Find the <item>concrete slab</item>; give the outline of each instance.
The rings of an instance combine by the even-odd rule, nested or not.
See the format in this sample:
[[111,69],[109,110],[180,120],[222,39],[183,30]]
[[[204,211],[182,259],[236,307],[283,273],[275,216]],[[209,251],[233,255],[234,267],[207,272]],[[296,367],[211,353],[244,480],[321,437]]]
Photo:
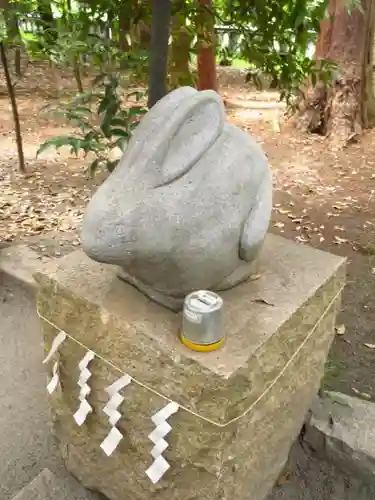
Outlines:
[[0,499],[5,500],[10,498],[41,471],[41,464],[46,462],[53,453],[53,444],[49,438],[49,416],[45,391],[46,376],[41,363],[43,355],[39,325],[35,310],[33,291],[2,274],[0,293],[1,297],[0,306],[0,398],[1,402],[0,423]]
[[15,245],[0,249],[0,272],[7,274],[27,285],[33,287],[36,285],[33,277],[33,274],[39,270],[44,262],[46,261],[41,259],[39,254],[31,249],[26,245]]
[[55,473],[66,478],[70,477],[64,467],[50,430],[50,416],[47,404],[46,385],[46,373],[42,364],[43,352],[39,322],[35,310],[35,301],[33,289],[2,273],[0,284],[0,437],[0,500],[9,500],[35,477],[44,467],[48,467]]
[[35,479],[21,490],[12,500],[58,500],[62,499],[60,494],[60,490],[59,485],[53,484],[55,477],[53,473],[48,469],[44,469]]
[[72,477],[67,480],[63,480],[47,468],[46,468],[30,483],[17,494],[12,500],[91,500],[98,498],[97,496],[85,489]]

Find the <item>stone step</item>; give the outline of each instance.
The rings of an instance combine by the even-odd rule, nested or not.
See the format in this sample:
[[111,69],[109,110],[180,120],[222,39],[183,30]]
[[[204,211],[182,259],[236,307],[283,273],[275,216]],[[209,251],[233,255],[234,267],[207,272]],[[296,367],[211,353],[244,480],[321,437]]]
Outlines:
[[71,475],[63,479],[59,477],[48,469],[46,467],[40,474],[13,497],[13,500],[98,500],[103,497],[86,489],[75,480]]
[[37,253],[26,245],[21,244],[19,245],[14,245],[3,248],[0,248],[0,272],[4,273],[29,286],[35,287],[35,282],[33,275],[42,265],[47,259],[42,260]]
[[[363,482],[369,484],[375,491],[375,403],[359,398],[336,392],[326,392],[323,396],[315,399],[311,409],[311,416],[304,439],[319,457],[333,463],[350,476],[359,477]],[[375,498],[375,492],[372,498]]]

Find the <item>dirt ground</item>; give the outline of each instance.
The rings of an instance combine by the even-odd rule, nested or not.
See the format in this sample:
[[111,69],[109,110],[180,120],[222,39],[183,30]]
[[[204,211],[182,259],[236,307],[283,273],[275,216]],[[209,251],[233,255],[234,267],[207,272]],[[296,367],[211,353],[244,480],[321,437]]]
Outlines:
[[[324,137],[301,135],[283,119],[283,109],[278,102],[276,93],[253,91],[244,85],[233,84],[220,87],[226,102],[229,119],[245,129],[262,143],[274,172],[275,189],[273,217],[270,230],[302,245],[306,244],[348,257],[348,283],[345,293],[336,340],[333,346],[324,383],[326,387],[375,400],[374,364],[375,350],[375,131],[370,131],[363,136],[361,142],[339,152],[330,151]],[[11,111],[4,86],[0,80],[0,111],[2,118],[0,125],[0,244],[4,245],[27,242],[42,255],[59,256],[79,246],[79,230],[84,208],[92,192],[105,176],[104,171],[91,180],[84,173],[87,160],[73,157],[66,151],[58,154],[51,149],[36,160],[35,155],[39,144],[45,139],[69,131],[68,125],[52,120],[41,108],[57,98],[56,84],[71,92],[74,88],[70,76],[58,76],[43,66],[29,66],[25,76],[16,87],[22,127],[27,169],[27,176],[19,174]]]

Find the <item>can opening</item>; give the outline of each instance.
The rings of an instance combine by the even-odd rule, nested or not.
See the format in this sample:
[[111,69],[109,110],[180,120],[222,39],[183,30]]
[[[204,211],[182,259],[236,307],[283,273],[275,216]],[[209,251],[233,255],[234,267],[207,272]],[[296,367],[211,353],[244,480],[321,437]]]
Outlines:
[[214,310],[218,305],[221,301],[220,297],[215,294],[215,293],[203,290],[202,290],[191,293],[188,297],[186,305],[191,307],[200,312],[208,312]]
[[208,306],[212,306],[216,305],[217,301],[217,297],[204,291],[200,291],[197,295],[198,295],[197,299],[204,304]]

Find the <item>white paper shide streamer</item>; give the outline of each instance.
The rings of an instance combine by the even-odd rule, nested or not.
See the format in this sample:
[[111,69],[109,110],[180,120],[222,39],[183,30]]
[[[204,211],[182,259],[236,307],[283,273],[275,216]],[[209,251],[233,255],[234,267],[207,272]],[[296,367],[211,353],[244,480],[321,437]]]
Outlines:
[[[67,336],[65,332],[61,331],[56,335],[53,341],[49,352],[46,357],[43,361],[43,365],[44,364],[48,363],[56,353],[63,342],[66,340]],[[59,362],[55,361],[53,368],[53,375],[51,379],[47,385],[47,390],[49,394],[53,393],[57,387],[59,383]]]
[[49,394],[52,394],[55,390],[57,387],[59,383],[59,365],[58,361],[56,361],[53,366],[53,375],[51,379],[48,383],[47,386],[47,390]]
[[86,398],[90,394],[91,390],[90,386],[87,383],[92,374],[88,368],[89,363],[94,359],[95,355],[93,351],[88,351],[79,363],[79,367],[80,373],[78,383],[80,387],[80,392],[79,397],[80,401],[80,405],[74,416],[77,425],[81,426],[85,421],[89,413],[91,413],[93,410],[91,406],[88,402]]
[[[178,403],[174,402],[169,402],[164,407],[154,414],[151,418],[155,426],[155,430],[147,437],[155,444],[150,452],[154,460],[151,466],[146,470],[146,474],[153,484],[157,484],[171,466],[163,456],[163,454],[168,447],[168,442],[164,439],[172,429],[167,420],[178,411],[179,407]],[[119,392],[130,384],[133,380],[131,376],[125,374],[105,389],[108,395],[108,401],[103,410],[107,416],[111,428],[107,436],[102,442],[100,446],[107,456],[111,456],[116,449],[123,438],[123,436],[116,426],[122,416],[119,409],[125,398]],[[91,388],[88,383],[92,374],[89,369],[89,365],[96,355],[93,351],[88,350],[78,365],[79,369],[79,376],[77,384],[80,388],[79,397],[80,402],[79,407],[74,416],[75,421],[78,426],[82,426],[88,415],[94,411],[87,399],[91,392]],[[68,336],[65,332],[60,331],[53,340],[50,351],[42,363],[47,363],[52,359]],[[52,377],[47,385],[47,390],[51,395],[59,384],[59,362],[57,358],[53,364]]]
[[124,397],[118,392],[130,384],[132,380],[129,375],[124,375],[111,385],[105,389],[109,396],[109,400],[103,410],[109,418],[109,422],[112,428],[107,436],[100,445],[103,451],[109,456],[114,452],[123,437],[120,431],[116,427],[117,422],[121,419],[121,413],[117,410],[124,400]]
[[154,459],[153,464],[147,469],[146,473],[153,484],[156,484],[170,467],[170,465],[161,454],[168,448],[168,443],[164,438],[173,429],[167,421],[172,415],[178,411],[179,406],[176,402],[171,402],[151,417],[151,418],[156,427],[152,433],[147,437],[155,444],[151,451],[151,454]]

